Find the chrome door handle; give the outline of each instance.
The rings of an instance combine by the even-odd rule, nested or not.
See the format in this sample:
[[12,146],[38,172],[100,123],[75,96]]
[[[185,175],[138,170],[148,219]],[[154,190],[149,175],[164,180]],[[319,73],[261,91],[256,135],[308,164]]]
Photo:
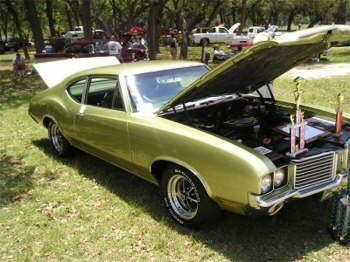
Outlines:
[[83,116],[86,108],[86,105],[82,105],[79,110],[76,114],[78,116]]

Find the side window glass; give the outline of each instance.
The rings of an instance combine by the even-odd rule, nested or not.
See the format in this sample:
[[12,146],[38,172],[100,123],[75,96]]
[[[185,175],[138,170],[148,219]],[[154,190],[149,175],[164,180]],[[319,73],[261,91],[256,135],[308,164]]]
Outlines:
[[76,102],[81,103],[82,98],[82,94],[83,94],[86,82],[86,80],[85,79],[76,82],[72,84],[67,88],[68,94],[69,94],[71,98],[73,98]]
[[124,110],[124,107],[121,94],[119,88],[117,84],[118,81],[116,79],[104,78],[92,78],[90,82],[89,88],[87,96],[86,104],[96,106],[107,108],[120,110]]

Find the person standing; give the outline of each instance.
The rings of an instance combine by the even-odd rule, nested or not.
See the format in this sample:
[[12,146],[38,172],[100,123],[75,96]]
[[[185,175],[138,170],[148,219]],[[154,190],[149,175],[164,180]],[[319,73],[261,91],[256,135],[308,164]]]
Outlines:
[[109,55],[112,56],[116,56],[120,62],[123,62],[121,54],[122,47],[118,40],[117,42],[115,35],[112,35],[110,40],[107,45]]
[[170,48],[170,53],[173,60],[176,60],[177,56],[177,40],[174,34],[171,35]]
[[145,48],[145,57],[146,55],[145,59],[148,60],[149,60],[149,56],[148,47],[147,41],[144,36],[145,35],[142,35],[140,40],[140,44]]

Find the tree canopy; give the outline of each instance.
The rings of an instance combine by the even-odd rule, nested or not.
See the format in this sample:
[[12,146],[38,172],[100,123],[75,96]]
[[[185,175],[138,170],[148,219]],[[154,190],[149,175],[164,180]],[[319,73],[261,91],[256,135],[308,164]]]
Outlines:
[[155,52],[158,48],[157,43],[157,36],[152,36],[159,34],[159,26],[166,26],[176,28],[181,31],[184,44],[181,49],[181,57],[187,58],[186,41],[190,32],[197,26],[213,26],[219,24],[225,24],[229,27],[237,22],[241,22],[241,30],[250,25],[259,25],[266,26],[273,24],[286,27],[288,31],[292,30],[292,24],[306,24],[309,28],[318,24],[346,23],[349,17],[348,8],[350,0],[47,0],[43,1],[25,0],[0,0],[0,37],[6,41],[9,36],[30,40],[35,42],[37,49],[41,48],[45,39],[59,31],[67,31],[72,30],[74,26],[84,26],[84,33],[87,40],[92,37],[92,28],[98,28],[103,29],[110,34],[120,35],[134,26],[146,27],[150,34],[148,38]]

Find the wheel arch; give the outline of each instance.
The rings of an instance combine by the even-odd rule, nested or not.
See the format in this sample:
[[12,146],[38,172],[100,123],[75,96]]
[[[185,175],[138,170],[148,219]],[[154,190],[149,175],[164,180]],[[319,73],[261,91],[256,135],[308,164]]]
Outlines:
[[177,165],[188,170],[190,172],[200,181],[207,193],[209,197],[213,199],[213,194],[209,186],[206,182],[204,178],[199,174],[199,172],[188,164],[180,160],[167,157],[160,157],[155,159],[152,163],[150,167],[150,172],[155,179],[158,183],[159,185],[161,184],[161,180],[162,174],[165,169],[168,165]]
[[44,116],[42,123],[44,127],[48,128],[49,124],[51,121],[54,122],[54,119],[52,117],[48,116]]

